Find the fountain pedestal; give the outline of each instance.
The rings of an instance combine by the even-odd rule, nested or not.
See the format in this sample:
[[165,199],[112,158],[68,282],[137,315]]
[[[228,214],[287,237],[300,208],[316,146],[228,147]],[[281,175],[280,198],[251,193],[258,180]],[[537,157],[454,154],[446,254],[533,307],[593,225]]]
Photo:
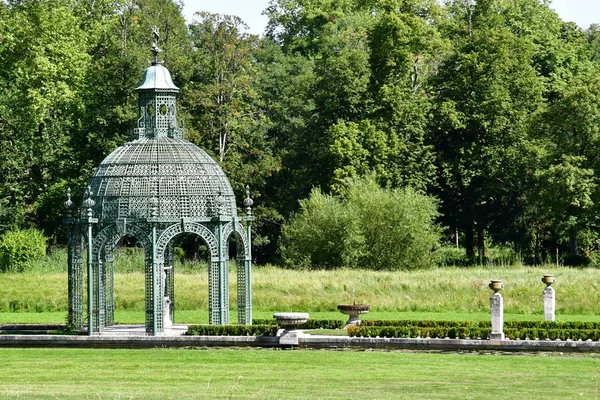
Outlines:
[[370,305],[364,304],[341,304],[337,306],[337,307],[340,312],[350,317],[346,323],[346,328],[352,326],[356,326],[360,325],[360,315],[368,313],[370,310]]
[[309,313],[285,312],[272,314],[277,321],[278,325],[282,327],[277,333],[280,345],[298,345],[298,338],[304,336],[303,330],[296,328],[300,325],[306,323],[309,317]]

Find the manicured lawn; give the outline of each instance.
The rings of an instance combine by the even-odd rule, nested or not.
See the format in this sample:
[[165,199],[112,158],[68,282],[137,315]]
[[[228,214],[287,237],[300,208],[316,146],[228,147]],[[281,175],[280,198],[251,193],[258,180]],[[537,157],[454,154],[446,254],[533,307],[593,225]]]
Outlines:
[[[458,313],[452,312],[398,312],[384,311],[380,312],[374,311],[360,318],[364,319],[395,320],[399,319],[416,320],[442,320],[465,321],[486,321],[490,320],[489,312]],[[66,322],[66,312],[0,312],[0,324],[28,323],[37,324],[60,324]],[[176,323],[208,323],[208,311],[182,310],[176,312]],[[144,324],[144,311],[116,311],[116,322],[123,324]],[[557,321],[600,321],[600,315],[557,315]],[[534,321],[542,321],[544,316],[537,314],[533,315],[527,314],[515,314],[505,313],[505,320]],[[348,318],[338,312],[309,312],[311,319],[338,319],[344,321]],[[253,318],[260,319],[270,319],[274,313],[282,310],[272,311],[253,311]],[[231,309],[230,318],[232,323],[237,320],[236,311]]]
[[594,357],[450,354],[382,352],[249,350],[157,350],[40,349],[0,349],[0,398],[71,399],[93,398],[98,399],[167,399],[234,398],[298,399],[351,398],[388,399],[393,398],[462,399],[597,398],[600,373],[600,360]]

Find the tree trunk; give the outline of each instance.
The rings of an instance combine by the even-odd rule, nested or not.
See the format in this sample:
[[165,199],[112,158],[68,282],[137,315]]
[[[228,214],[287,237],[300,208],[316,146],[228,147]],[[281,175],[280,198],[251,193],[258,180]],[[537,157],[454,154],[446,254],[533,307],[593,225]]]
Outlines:
[[574,256],[578,256],[578,230],[574,228],[571,232],[570,241],[570,254]]
[[484,233],[484,229],[478,227],[477,232],[477,244],[479,260],[480,264],[482,264],[485,258],[485,252]]
[[474,258],[474,230],[473,225],[471,222],[465,229],[465,243],[466,253],[467,257],[471,259]]
[[459,230],[457,226],[455,229],[455,239],[456,249],[459,249]]

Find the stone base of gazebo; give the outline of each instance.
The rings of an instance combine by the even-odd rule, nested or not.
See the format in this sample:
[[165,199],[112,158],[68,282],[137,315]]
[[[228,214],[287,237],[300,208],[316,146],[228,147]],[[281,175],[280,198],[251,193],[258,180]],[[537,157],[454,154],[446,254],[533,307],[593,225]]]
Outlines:
[[[103,331],[100,335],[103,336],[148,336],[145,329],[146,329],[144,325],[113,325],[111,326],[105,327]],[[177,324],[173,324],[170,328],[165,328],[163,333],[159,336],[180,336],[186,333],[188,329],[188,325]]]

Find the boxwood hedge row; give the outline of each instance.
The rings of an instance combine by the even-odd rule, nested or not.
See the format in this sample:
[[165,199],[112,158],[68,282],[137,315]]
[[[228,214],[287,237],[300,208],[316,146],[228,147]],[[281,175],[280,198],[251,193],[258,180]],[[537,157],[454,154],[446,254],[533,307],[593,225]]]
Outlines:
[[[344,328],[345,324],[342,320],[328,319],[308,319],[306,323],[299,325],[299,328],[304,329],[340,329]],[[253,319],[253,324],[272,325],[277,323],[272,319]]]
[[192,336],[275,336],[279,327],[276,325],[273,324],[269,325],[189,325],[188,330],[185,335]]

